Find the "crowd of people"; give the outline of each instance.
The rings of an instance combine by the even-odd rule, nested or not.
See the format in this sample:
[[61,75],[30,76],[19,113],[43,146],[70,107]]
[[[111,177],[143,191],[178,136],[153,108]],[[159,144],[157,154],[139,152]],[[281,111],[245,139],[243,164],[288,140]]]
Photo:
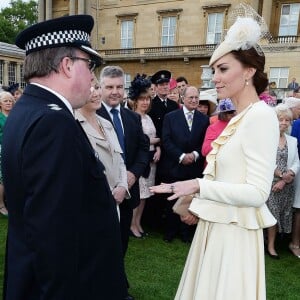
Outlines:
[[[131,236],[137,239],[147,238],[146,228],[163,230],[163,240],[168,244],[178,237],[191,246],[175,299],[230,299],[265,300],[264,243],[268,256],[279,260],[275,242],[278,233],[292,234],[289,249],[295,257],[300,258],[300,99],[293,84],[292,94],[277,105],[267,94],[269,83],[264,71],[265,57],[258,43],[262,32],[259,23],[251,17],[238,18],[210,59],[215,88],[201,91],[181,75],[174,78],[169,70],[159,70],[153,74],[136,74],[127,92],[124,85],[125,73],[121,67],[108,65],[102,68],[98,79],[92,71],[102,63],[99,54],[90,47],[89,35],[93,27],[92,16],[80,15],[59,18],[39,23],[27,28],[18,35],[16,44],[26,51],[24,74],[27,85],[23,92],[14,85],[14,91],[0,93],[0,143],[3,180],[0,175],[0,212],[9,217],[4,290],[5,299],[95,299],[131,300],[124,262]],[[187,199],[189,205],[179,212],[174,209],[174,204],[181,205]]]

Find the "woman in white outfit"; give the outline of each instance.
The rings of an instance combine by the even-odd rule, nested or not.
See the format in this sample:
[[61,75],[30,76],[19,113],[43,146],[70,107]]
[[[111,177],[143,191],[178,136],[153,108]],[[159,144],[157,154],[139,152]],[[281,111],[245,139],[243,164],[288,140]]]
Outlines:
[[260,27],[253,18],[239,18],[229,30],[225,39],[214,52],[209,63],[213,71],[213,79],[219,99],[229,98],[233,101],[237,114],[213,143],[213,148],[207,157],[208,165],[204,171],[204,179],[196,179],[151,187],[152,192],[161,193],[171,192],[170,200],[186,195],[195,194],[189,208],[190,212],[181,219],[190,224],[198,222],[197,227],[175,299],[186,300],[200,299],[211,300],[266,300],[263,229],[274,225],[276,221],[265,204],[270,192],[276,161],[276,153],[279,137],[278,121],[274,110],[264,102],[259,100],[258,96],[267,86],[268,80],[264,71],[265,57],[257,43],[261,35]]

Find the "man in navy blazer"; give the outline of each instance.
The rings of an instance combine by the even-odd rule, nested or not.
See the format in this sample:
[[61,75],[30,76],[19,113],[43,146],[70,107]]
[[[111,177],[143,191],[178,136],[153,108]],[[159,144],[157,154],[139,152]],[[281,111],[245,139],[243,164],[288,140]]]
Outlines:
[[91,300],[108,299],[126,299],[127,294],[121,245],[120,232],[115,202],[112,197],[104,172],[104,166],[97,158],[80,124],[75,120],[73,110],[85,104],[89,99],[94,67],[100,63],[99,55],[90,47],[89,36],[93,26],[93,17],[86,15],[78,15],[49,20],[25,29],[17,38],[16,45],[26,50],[24,69],[25,80],[29,83],[8,117],[4,131],[2,149],[2,166],[9,214],[4,293],[5,300],[46,300],[87,299]]
[[[171,112],[166,115],[164,119],[162,133],[162,143],[165,151],[161,163],[162,178],[164,182],[172,182],[190,179],[202,176],[205,158],[201,154],[202,145],[209,122],[209,118],[196,110],[199,100],[199,93],[196,87],[188,86],[183,93],[183,100],[184,104],[182,109]],[[190,239],[189,231],[185,224],[181,223],[179,217],[173,213],[172,208],[175,201],[169,201],[167,209],[167,219],[166,232],[164,238],[165,241],[170,242],[176,235],[181,226],[181,239],[187,243]]]
[[[121,146],[123,151],[123,155],[127,171],[127,178],[129,190],[131,195],[131,199],[126,199],[119,205],[120,211],[120,222],[123,251],[125,257],[128,245],[131,221],[134,208],[138,206],[140,201],[138,179],[144,172],[149,162],[149,138],[143,132],[140,115],[120,105],[124,97],[124,72],[119,66],[107,66],[101,70],[100,81],[102,106],[97,112],[98,114],[112,123],[115,129]],[[115,116],[119,119],[117,121],[113,120]],[[118,122],[120,122],[121,128],[119,129]],[[113,115],[117,112],[117,116]]]

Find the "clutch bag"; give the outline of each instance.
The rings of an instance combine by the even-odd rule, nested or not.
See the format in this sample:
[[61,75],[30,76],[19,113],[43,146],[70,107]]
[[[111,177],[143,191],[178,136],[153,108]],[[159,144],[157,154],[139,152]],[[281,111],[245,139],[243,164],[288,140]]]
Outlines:
[[177,215],[183,216],[187,215],[189,212],[189,210],[188,209],[191,203],[193,198],[194,198],[194,194],[190,194],[192,195],[183,196],[178,198],[178,199],[174,205],[172,209],[173,209],[174,213],[179,214]]

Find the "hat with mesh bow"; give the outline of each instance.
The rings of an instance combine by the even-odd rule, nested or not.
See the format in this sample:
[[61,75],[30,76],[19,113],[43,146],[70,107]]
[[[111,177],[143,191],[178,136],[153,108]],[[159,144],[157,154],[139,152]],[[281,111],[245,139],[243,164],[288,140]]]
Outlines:
[[98,67],[101,63],[101,57],[96,51],[91,48],[90,39],[90,34],[94,24],[93,18],[89,15],[72,15],[49,20],[32,25],[19,33],[16,39],[16,45],[20,48],[25,50],[27,55],[33,52],[49,48],[62,47],[68,46],[77,48],[89,54],[92,59],[96,61]]

